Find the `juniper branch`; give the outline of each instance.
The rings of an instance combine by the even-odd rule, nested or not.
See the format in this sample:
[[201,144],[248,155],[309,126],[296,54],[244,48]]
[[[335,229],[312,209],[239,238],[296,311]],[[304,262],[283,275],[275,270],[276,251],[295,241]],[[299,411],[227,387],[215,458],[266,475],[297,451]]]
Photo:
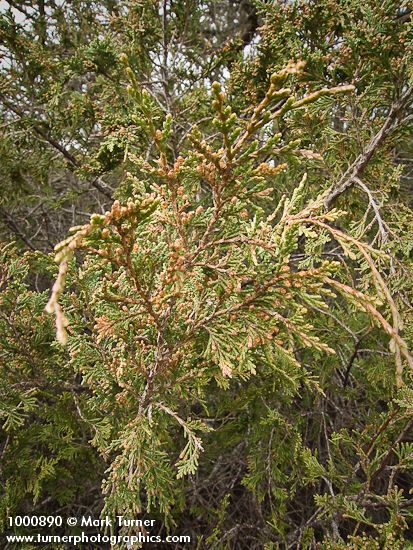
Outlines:
[[401,117],[404,111],[409,104],[413,97],[413,87],[409,87],[399,100],[394,102],[385,121],[380,129],[362,152],[350,166],[342,176],[339,181],[331,185],[324,200],[326,208],[330,208],[333,202],[345,191],[354,184],[364,171],[375,153],[394,129],[399,126]]

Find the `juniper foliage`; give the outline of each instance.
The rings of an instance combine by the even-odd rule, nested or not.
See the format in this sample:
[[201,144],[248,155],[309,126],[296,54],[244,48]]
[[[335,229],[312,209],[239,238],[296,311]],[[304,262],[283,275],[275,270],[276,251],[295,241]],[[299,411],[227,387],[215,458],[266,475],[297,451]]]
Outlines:
[[[21,6],[31,21],[19,26],[12,8],[3,16],[2,31],[11,65],[2,67],[3,149],[9,151],[5,165],[2,214],[6,239],[17,238],[19,247],[4,245],[1,287],[1,356],[3,492],[0,505],[3,515],[47,507],[158,518],[163,530],[189,533],[192,548],[406,548],[410,544],[413,404],[411,342],[411,221],[408,153],[412,98],[410,10],[395,2],[325,2],[302,3],[234,2],[76,2],[64,9],[48,2],[44,13]],[[38,209],[59,214],[52,227],[21,216]],[[48,255],[22,252],[21,246],[48,250],[48,241],[62,239],[55,249],[57,272]],[[9,195],[12,186],[21,194]]]

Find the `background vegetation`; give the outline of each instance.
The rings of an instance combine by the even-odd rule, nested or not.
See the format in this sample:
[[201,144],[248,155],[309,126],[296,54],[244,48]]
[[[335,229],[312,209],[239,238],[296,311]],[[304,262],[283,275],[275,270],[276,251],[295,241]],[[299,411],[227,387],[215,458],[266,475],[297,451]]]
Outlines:
[[120,515],[156,518],[159,531],[191,535],[191,548],[242,549],[410,548],[413,544],[413,461],[412,258],[412,14],[407,2],[388,0],[251,1],[247,0],[7,1],[1,5],[0,124],[0,419],[0,524],[5,532],[7,516],[15,514]]

